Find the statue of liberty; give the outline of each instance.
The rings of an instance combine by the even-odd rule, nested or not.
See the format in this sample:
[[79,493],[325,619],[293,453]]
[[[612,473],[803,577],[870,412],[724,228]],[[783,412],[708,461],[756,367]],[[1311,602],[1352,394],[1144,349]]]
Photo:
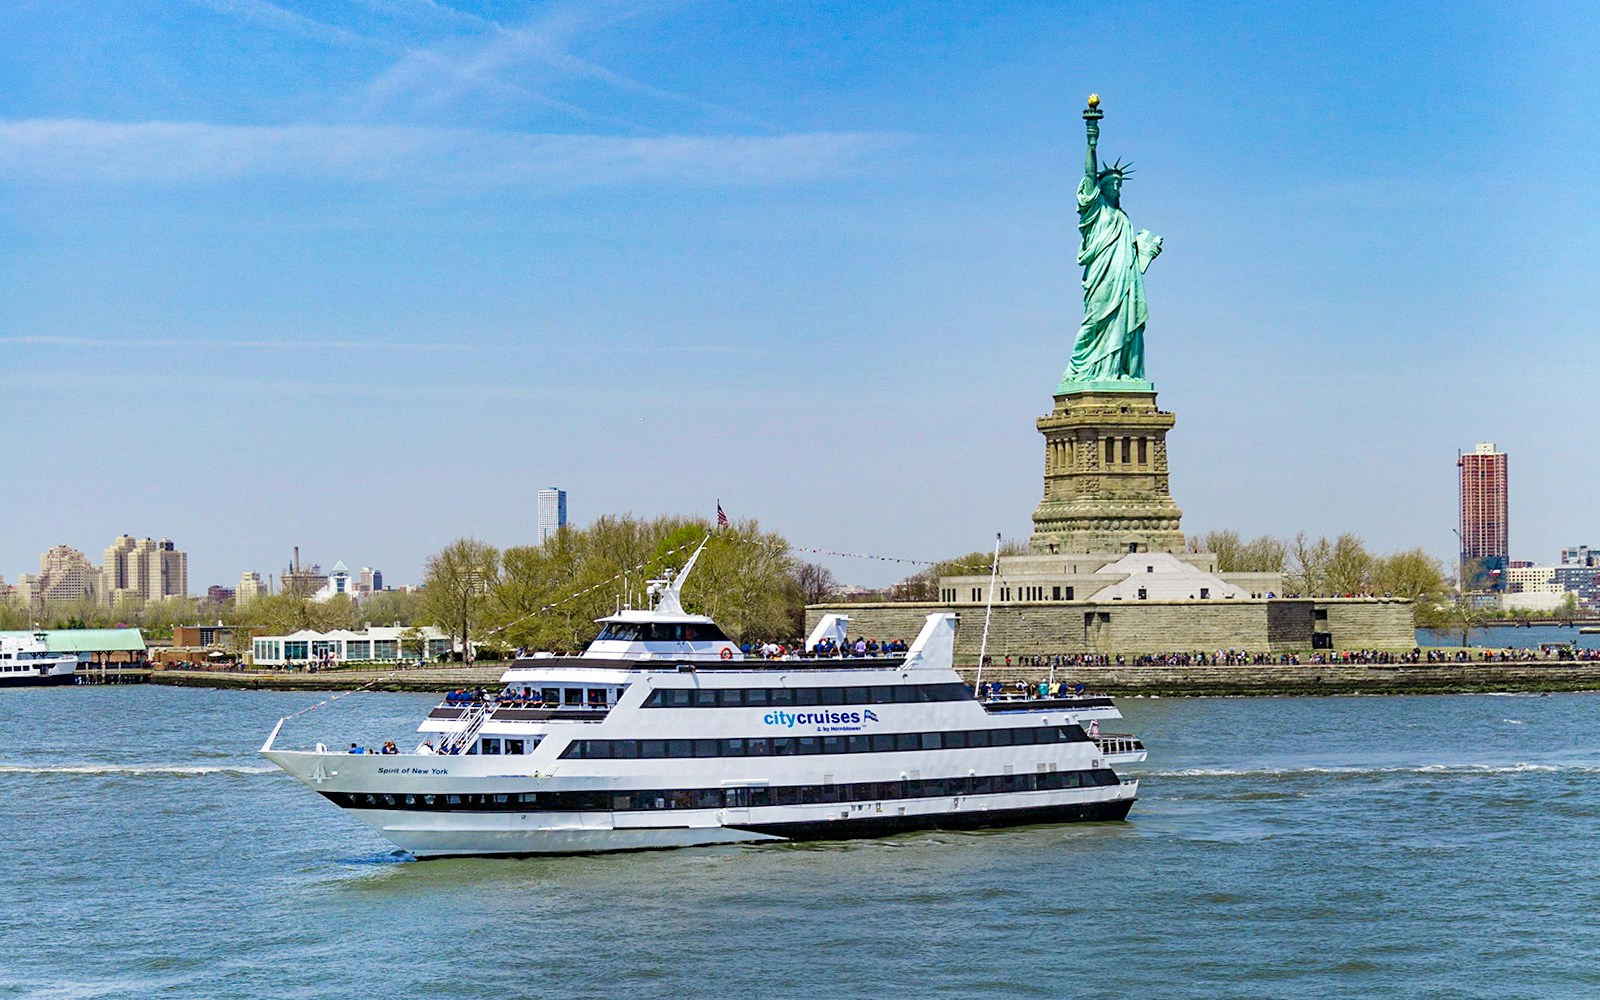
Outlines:
[[1119,202],[1123,181],[1131,172],[1131,164],[1114,163],[1103,166],[1097,160],[1100,112],[1098,95],[1091,95],[1084,115],[1087,131],[1086,167],[1077,194],[1081,240],[1078,263],[1083,266],[1084,317],[1074,345],[1069,368],[1058,391],[1068,391],[1073,383],[1128,382],[1127,389],[1148,390],[1144,365],[1144,331],[1148,315],[1143,275],[1152,260],[1161,252],[1162,239],[1142,229],[1135,234]]

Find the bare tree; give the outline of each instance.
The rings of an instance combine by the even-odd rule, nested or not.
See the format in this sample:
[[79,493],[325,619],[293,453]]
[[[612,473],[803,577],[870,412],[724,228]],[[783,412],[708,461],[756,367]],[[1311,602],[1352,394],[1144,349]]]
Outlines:
[[816,604],[824,602],[835,595],[839,589],[839,585],[833,573],[825,567],[815,563],[801,562],[795,566],[794,577],[806,604]]

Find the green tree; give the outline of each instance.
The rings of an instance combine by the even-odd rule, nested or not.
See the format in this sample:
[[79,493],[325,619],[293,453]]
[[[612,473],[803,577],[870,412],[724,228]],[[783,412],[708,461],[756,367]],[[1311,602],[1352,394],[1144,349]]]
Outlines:
[[1373,590],[1378,593],[1419,601],[1442,593],[1446,583],[1446,573],[1441,563],[1419,547],[1375,559],[1372,573]]
[[1374,559],[1360,538],[1350,533],[1342,533],[1336,538],[1328,557],[1325,570],[1327,587],[1335,594],[1354,595],[1369,593],[1372,589]]
[[471,642],[483,625],[491,606],[491,596],[499,583],[500,553],[492,546],[473,538],[459,538],[428,559],[422,592],[421,618],[424,623],[436,625],[451,633],[461,644],[464,659],[470,661]]
[[1579,616],[1579,610],[1576,594],[1569,591],[1563,595],[1562,601],[1554,611],[1554,618],[1564,626],[1571,626]]
[[360,604],[363,620],[382,625],[410,625],[417,618],[421,602],[420,593],[394,590],[382,590],[374,593]]

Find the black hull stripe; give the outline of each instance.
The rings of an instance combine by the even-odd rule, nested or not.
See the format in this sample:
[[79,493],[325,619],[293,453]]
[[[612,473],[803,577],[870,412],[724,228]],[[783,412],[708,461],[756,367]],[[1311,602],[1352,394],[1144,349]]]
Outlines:
[[777,836],[796,841],[835,840],[881,837],[900,833],[928,830],[971,830],[1084,821],[1125,821],[1135,799],[1128,798],[1120,800],[980,811],[969,811],[922,815],[871,816],[832,820],[739,825],[728,828]]

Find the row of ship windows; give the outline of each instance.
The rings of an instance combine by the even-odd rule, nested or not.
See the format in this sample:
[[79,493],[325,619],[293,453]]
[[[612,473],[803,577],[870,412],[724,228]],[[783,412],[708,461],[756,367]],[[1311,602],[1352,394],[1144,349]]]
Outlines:
[[728,739],[628,740],[575,740],[562,751],[561,758],[591,760],[787,756],[983,748],[1089,741],[1081,726],[1072,726],[954,731]]
[[656,790],[611,790],[554,792],[453,794],[323,793],[336,804],[352,808],[374,808],[424,811],[519,812],[542,811],[621,811],[740,808],[768,806],[860,802],[1111,786],[1121,782],[1110,768],[1056,772],[793,786]]
[[848,705],[904,704],[969,700],[974,697],[971,689],[959,682],[937,684],[857,686],[849,687],[745,689],[657,689],[643,702],[645,708],[835,706]]

